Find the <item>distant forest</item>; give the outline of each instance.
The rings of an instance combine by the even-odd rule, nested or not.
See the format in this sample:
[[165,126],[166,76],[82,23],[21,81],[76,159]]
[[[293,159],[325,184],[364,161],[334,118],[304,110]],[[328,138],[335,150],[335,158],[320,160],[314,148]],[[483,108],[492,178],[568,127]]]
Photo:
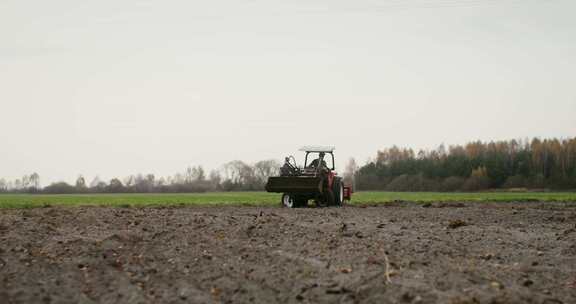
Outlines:
[[[576,137],[569,139],[548,139],[516,140],[489,142],[476,141],[464,145],[440,146],[434,150],[421,150],[417,152],[407,148],[392,147],[377,152],[376,157],[359,168],[351,158],[342,173],[346,183],[353,185],[356,190],[413,191],[477,191],[502,189],[523,190],[531,189],[542,190],[576,190]],[[89,181],[83,176],[79,176],[74,184],[60,182],[41,187],[39,174],[33,173],[12,181],[0,179],[0,192],[9,193],[45,193],[49,194],[84,193],[169,193],[223,191],[262,191],[269,176],[277,175],[281,163],[275,160],[266,160],[251,164],[236,160],[226,164],[219,170],[214,170],[207,174],[201,166],[189,167],[181,173],[166,177],[158,177],[152,174],[139,174],[104,181],[96,177]]]
[[431,151],[417,151],[395,147],[378,151],[376,159],[361,167],[356,173],[356,188],[363,190],[413,191],[479,191],[491,189],[576,189],[576,138],[568,139],[535,139],[529,140],[516,140],[489,142],[476,141],[465,145],[441,146]]

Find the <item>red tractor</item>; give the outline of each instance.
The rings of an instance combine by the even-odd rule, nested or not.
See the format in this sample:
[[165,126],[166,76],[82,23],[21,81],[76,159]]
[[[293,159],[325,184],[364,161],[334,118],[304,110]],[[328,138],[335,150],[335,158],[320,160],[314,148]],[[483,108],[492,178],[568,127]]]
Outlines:
[[341,178],[336,174],[334,164],[334,147],[304,147],[299,150],[305,152],[304,168],[298,167],[293,156],[286,157],[284,165],[280,169],[280,176],[272,177],[269,178],[265,188],[268,192],[283,193],[281,201],[284,207],[293,208],[306,207],[309,200],[314,200],[317,206],[342,206],[345,201],[350,201],[352,192],[351,186],[345,186]]

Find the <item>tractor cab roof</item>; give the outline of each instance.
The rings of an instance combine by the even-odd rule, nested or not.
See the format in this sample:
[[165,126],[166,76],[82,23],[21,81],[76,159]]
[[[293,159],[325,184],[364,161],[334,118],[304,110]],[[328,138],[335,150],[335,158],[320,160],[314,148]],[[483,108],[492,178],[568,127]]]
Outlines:
[[319,152],[332,153],[335,149],[335,147],[333,146],[304,146],[299,149],[299,151],[310,152]]

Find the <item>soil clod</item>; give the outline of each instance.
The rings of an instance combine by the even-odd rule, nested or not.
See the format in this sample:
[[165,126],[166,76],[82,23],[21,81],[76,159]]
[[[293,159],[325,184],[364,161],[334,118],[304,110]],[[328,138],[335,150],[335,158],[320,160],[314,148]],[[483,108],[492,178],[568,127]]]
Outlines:
[[453,220],[449,222],[448,227],[448,228],[453,229],[459,228],[462,227],[470,225],[466,222],[462,220],[456,219],[458,220]]

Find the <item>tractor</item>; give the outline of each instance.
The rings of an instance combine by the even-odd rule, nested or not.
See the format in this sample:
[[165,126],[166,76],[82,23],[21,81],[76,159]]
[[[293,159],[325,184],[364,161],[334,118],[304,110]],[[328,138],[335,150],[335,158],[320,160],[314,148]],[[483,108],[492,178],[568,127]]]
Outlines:
[[295,158],[291,156],[286,157],[284,165],[280,168],[280,172],[279,176],[269,177],[265,187],[266,191],[276,193],[282,193],[281,203],[283,207],[292,208],[308,207],[308,200],[313,200],[317,207],[332,206],[342,206],[346,201],[350,201],[352,192],[351,186],[345,186],[342,179],[335,171],[333,147],[305,146],[299,150],[305,152],[304,167],[298,167]]

